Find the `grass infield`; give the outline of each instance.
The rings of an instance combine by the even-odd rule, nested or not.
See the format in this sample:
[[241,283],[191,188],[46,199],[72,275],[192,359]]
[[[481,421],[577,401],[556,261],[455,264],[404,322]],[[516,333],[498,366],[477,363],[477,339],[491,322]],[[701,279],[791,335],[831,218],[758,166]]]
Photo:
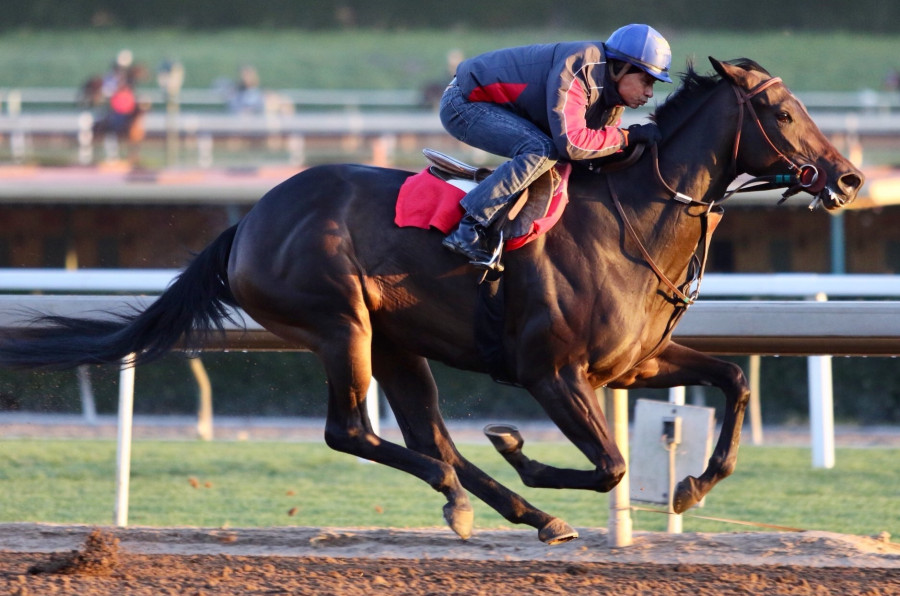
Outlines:
[[[133,448],[129,524],[155,526],[246,527],[290,526],[423,527],[442,526],[443,497],[409,474],[332,451],[321,443],[135,441]],[[737,471],[711,491],[705,507],[689,511],[684,520],[685,532],[725,532],[761,529],[698,519],[694,515],[871,536],[884,531],[900,536],[900,448],[838,448],[833,470],[812,469],[808,448],[744,446],[741,450]],[[115,490],[115,442],[107,440],[28,440],[0,440],[0,522],[35,522],[111,525]],[[529,489],[523,486],[514,472],[490,446],[462,444],[460,450],[480,467],[539,507],[579,527],[607,526],[607,495],[585,491]],[[532,457],[552,464],[587,469],[587,461],[571,445],[560,443],[529,443],[525,451]],[[507,521],[473,497],[477,528],[512,527]],[[633,515],[635,531],[665,531],[666,516],[636,510]]]

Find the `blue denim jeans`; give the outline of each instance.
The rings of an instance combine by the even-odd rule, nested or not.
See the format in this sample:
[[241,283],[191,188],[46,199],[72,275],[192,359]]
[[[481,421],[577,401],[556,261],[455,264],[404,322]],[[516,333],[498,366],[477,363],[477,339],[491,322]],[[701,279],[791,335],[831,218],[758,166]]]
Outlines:
[[486,179],[462,199],[461,204],[468,214],[481,224],[487,226],[494,220],[507,203],[542,174],[552,168],[558,159],[558,152],[550,137],[530,121],[497,104],[467,101],[455,83],[449,86],[443,95],[440,106],[440,118],[447,131],[462,142],[493,154],[511,158],[500,166]]

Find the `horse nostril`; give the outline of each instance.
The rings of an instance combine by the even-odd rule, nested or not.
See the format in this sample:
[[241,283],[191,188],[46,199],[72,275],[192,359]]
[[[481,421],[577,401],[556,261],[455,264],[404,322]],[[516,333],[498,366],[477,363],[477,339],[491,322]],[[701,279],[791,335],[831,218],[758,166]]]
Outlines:
[[863,179],[858,174],[845,174],[840,177],[838,181],[839,188],[844,192],[851,191],[856,191],[863,185]]

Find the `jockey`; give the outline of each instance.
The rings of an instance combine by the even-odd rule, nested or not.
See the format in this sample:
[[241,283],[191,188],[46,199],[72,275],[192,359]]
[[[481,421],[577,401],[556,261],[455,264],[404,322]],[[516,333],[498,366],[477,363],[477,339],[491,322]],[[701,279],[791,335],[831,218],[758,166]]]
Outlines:
[[490,153],[510,158],[460,201],[466,212],[457,229],[443,240],[443,245],[481,268],[498,268],[486,244],[486,230],[508,204],[542,174],[551,169],[558,160],[589,160],[607,156],[635,143],[655,143],[661,136],[654,123],[618,128],[624,107],[639,108],[653,96],[653,84],[658,80],[671,83],[668,71],[671,61],[670,45],[657,31],[648,25],[630,24],[615,31],[605,43],[587,41],[525,46],[492,51],[460,62],[455,76],[441,97],[440,116],[444,127],[457,139]]

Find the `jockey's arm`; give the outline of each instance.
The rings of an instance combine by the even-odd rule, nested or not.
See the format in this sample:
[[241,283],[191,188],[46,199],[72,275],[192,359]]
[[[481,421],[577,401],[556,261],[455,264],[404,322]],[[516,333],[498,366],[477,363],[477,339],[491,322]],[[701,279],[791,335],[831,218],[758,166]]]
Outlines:
[[588,124],[588,111],[593,97],[595,102],[602,93],[602,86],[605,79],[606,66],[598,48],[589,48],[584,55],[569,57],[551,79],[548,90],[548,118],[553,139],[560,153],[571,160],[586,160],[604,157],[622,150],[627,144],[627,137],[619,128],[619,120],[599,128],[591,128]]

